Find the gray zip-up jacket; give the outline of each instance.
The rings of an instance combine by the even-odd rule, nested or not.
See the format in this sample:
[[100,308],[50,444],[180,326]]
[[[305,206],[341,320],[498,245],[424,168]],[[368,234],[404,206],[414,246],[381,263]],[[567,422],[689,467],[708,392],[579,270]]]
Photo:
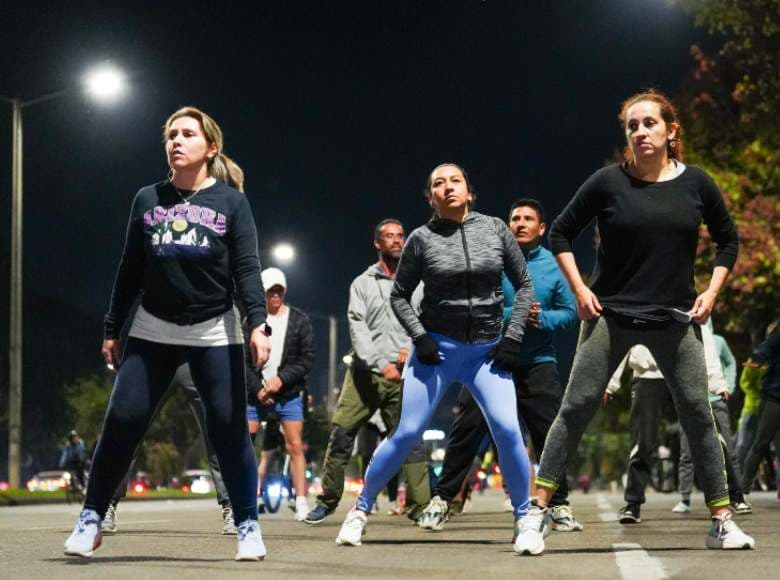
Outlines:
[[385,366],[390,363],[395,363],[400,349],[411,347],[411,340],[391,309],[389,299],[393,281],[378,264],[373,264],[353,281],[350,288],[350,298],[348,308],[349,330],[353,348],[358,359],[358,363],[368,367],[372,372],[380,374]]
[[[522,251],[506,225],[500,219],[471,211],[463,223],[436,218],[413,231],[405,244],[390,299],[394,312],[413,340],[428,332],[439,333],[463,342],[476,343],[492,341],[501,335],[503,307],[502,272],[506,273],[516,290],[511,316],[504,335],[518,342],[522,341],[533,290]],[[410,302],[413,292],[421,280],[425,286],[419,318]]]

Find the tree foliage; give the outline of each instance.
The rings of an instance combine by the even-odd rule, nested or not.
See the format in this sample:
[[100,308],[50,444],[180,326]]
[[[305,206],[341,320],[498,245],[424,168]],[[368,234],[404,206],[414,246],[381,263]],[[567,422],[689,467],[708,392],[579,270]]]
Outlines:
[[[677,0],[678,4],[693,14],[696,24],[722,39],[722,45],[715,54],[707,54],[697,46],[690,48],[695,67],[679,99],[689,161],[706,169],[720,186],[740,233],[740,258],[716,308],[716,316],[728,332],[748,334],[755,345],[767,323],[777,316],[777,306],[780,302],[780,228],[778,224],[780,183],[780,0]],[[696,270],[698,282],[703,286],[711,273],[713,252],[711,241],[705,231],[700,244]]]

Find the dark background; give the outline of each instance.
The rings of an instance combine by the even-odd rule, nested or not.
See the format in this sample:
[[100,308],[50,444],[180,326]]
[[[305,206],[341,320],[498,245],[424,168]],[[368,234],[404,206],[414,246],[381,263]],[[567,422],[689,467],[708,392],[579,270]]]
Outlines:
[[[340,357],[348,348],[345,314],[349,284],[375,257],[371,243],[373,225],[384,217],[399,217],[410,231],[430,216],[421,190],[428,172],[441,161],[456,161],[468,170],[479,192],[478,211],[504,217],[513,198],[530,195],[544,201],[550,223],[584,179],[613,156],[623,137],[616,118],[621,100],[650,85],[674,95],[691,69],[690,44],[705,42],[705,32],[694,29],[690,17],[662,0],[615,0],[530,3],[512,1],[300,2],[259,2],[252,10],[229,2],[40,3],[4,2],[0,8],[0,95],[28,99],[72,85],[69,95],[24,110],[24,147],[24,431],[25,449],[47,464],[52,443],[68,429],[61,391],[64,384],[100,368],[101,318],[107,306],[131,200],[138,187],[164,178],[166,170],[160,131],[167,116],[181,105],[198,105],[216,118],[226,134],[226,150],[247,172],[247,191],[258,223],[264,266],[273,264],[266,251],[277,241],[290,241],[299,251],[295,263],[287,268],[290,301],[310,312],[340,316]],[[10,230],[10,107],[0,115],[0,380],[6,407]],[[76,82],[90,65],[107,60],[129,72],[129,94],[111,107],[94,104],[82,95]],[[320,400],[326,391],[326,323],[316,319],[318,361],[310,383]],[[566,376],[573,350],[574,332],[561,338],[561,368]],[[584,271],[592,264],[589,236],[582,235],[577,250]],[[0,459],[7,452],[2,429]]]

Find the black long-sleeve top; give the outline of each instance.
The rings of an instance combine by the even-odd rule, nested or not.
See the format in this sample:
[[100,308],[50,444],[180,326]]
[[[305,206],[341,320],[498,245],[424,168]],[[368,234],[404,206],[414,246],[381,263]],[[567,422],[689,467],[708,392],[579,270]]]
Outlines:
[[693,274],[700,224],[705,223],[716,246],[715,265],[731,269],[735,263],[738,251],[738,237],[736,228],[726,208],[720,191],[706,173],[695,167],[687,166],[677,178],[661,182],[645,182],[630,176],[621,165],[614,164],[597,171],[580,188],[564,210],[553,223],[550,234],[551,247],[555,254],[572,251],[572,242],[593,219],[597,220],[600,237],[595,278],[590,287],[603,305],[647,311],[672,307],[689,310],[696,297]]
[[195,324],[217,316],[232,308],[234,293],[238,294],[244,307],[250,332],[265,321],[266,311],[257,246],[257,233],[250,205],[244,194],[220,181],[200,191],[185,204],[170,183],[166,181],[142,188],[135,196],[127,228],[125,245],[115,280],[110,307],[104,322],[105,339],[113,339],[118,337],[132,304],[140,292],[143,308],[158,318],[179,324]]
[[[505,330],[505,335],[518,342],[522,341],[528,312],[533,294],[533,288],[523,253],[505,224],[499,219],[471,211],[462,223],[437,218],[414,230],[405,244],[390,297],[391,306],[401,324],[413,340],[428,332],[435,332],[463,342],[475,343],[488,342],[501,335],[503,322],[503,304],[502,273],[506,274],[516,290],[510,319]],[[411,303],[411,297],[421,280],[425,284],[419,318]]]

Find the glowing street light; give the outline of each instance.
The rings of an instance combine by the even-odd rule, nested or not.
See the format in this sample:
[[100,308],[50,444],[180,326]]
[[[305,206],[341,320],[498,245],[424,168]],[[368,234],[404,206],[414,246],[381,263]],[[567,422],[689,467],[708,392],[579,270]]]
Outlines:
[[88,72],[84,79],[87,94],[99,102],[109,102],[114,100],[123,94],[126,88],[125,75],[118,69],[110,65],[103,65]]
[[[22,280],[23,250],[22,222],[23,210],[23,146],[22,111],[31,106],[55,99],[68,93],[72,90],[67,88],[25,101],[19,98],[9,98],[0,96],[0,101],[8,102],[12,108],[12,170],[10,292],[9,386],[8,397],[8,470],[9,482],[12,487],[20,487],[21,479],[22,403],[22,331],[23,315],[22,300],[23,284]],[[104,102],[112,100],[120,94],[124,86],[124,78],[119,71],[104,66],[85,77],[88,93],[94,98]]]
[[291,263],[294,259],[296,254],[293,246],[287,243],[280,243],[273,247],[272,252],[272,256],[279,262],[283,264]]

